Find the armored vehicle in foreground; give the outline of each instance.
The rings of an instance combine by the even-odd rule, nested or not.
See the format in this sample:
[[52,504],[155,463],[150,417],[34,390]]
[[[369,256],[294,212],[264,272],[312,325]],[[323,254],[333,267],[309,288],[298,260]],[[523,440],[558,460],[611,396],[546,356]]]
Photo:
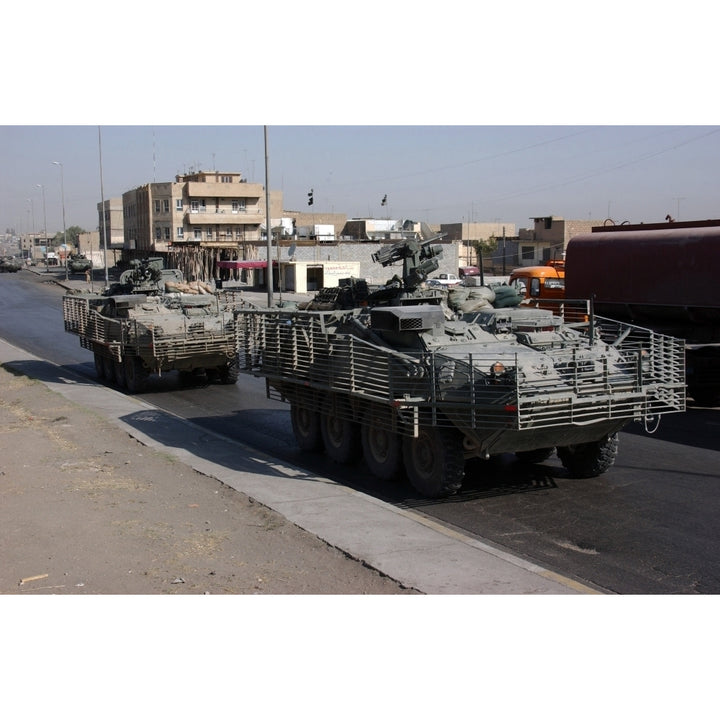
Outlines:
[[104,293],[66,294],[63,298],[63,314],[65,330],[79,336],[81,346],[93,352],[97,377],[134,393],[144,391],[148,376],[175,370],[186,376],[200,372],[225,384],[235,383],[238,375],[235,309],[246,304],[241,295],[229,291],[215,292],[205,283],[201,294],[198,283],[186,283],[178,270],[164,270],[156,260],[138,262]]
[[611,468],[618,450],[618,431],[631,420],[653,424],[661,414],[684,411],[683,342],[644,329],[595,317],[587,302],[570,318],[566,303],[563,314],[519,306],[521,299],[510,287],[462,289],[461,293],[423,289],[424,280],[437,266],[438,249],[426,239],[388,246],[372,256],[383,265],[403,261],[403,278],[396,276],[383,287],[371,289],[364,281],[350,279],[337,288],[324,289],[304,310],[246,309],[237,310],[240,370],[266,379],[268,397],[289,402],[294,435],[303,450],[323,450],[341,464],[364,458],[373,475],[390,480],[405,473],[416,491],[428,497],[444,497],[461,489],[467,459],[511,452],[527,462],[542,462],[555,451],[571,477],[593,477]]

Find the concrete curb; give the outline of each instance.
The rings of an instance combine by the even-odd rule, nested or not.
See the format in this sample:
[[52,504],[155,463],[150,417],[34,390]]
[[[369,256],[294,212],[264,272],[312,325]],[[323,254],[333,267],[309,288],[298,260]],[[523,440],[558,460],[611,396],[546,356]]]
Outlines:
[[557,574],[476,539],[464,535],[433,521],[275,459],[238,442],[222,437],[138,399],[85,379],[0,340],[0,364],[12,366],[17,363],[33,361],[32,376],[73,403],[93,410],[145,445],[172,456],[201,473],[212,477],[276,511],[301,528],[408,587],[430,594],[598,594],[598,590]]

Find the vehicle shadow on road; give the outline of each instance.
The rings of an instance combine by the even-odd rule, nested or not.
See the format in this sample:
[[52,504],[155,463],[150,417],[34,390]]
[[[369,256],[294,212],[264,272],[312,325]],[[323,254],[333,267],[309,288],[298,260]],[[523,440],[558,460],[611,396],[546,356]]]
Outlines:
[[465,475],[461,490],[456,494],[440,500],[429,500],[425,498],[406,496],[401,503],[408,507],[418,507],[439,503],[463,503],[475,500],[542,491],[554,490],[558,488],[554,478],[563,473],[562,469],[520,462],[512,455],[501,455],[487,460],[473,459],[466,462]]

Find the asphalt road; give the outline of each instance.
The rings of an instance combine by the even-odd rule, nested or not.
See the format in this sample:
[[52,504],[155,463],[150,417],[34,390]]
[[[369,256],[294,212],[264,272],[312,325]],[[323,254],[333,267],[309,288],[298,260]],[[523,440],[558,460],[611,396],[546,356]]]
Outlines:
[[[716,519],[720,508],[720,410],[690,406],[686,414],[665,416],[658,431],[650,436],[634,423],[621,433],[619,458],[610,473],[590,480],[569,479],[555,456],[539,466],[523,466],[510,455],[467,464],[465,485],[459,495],[439,502],[420,498],[408,485],[382,483],[371,478],[362,464],[350,468],[337,466],[322,455],[301,454],[294,442],[287,405],[265,399],[264,382],[243,375],[234,387],[216,385],[181,387],[175,373],[153,380],[143,399],[210,429],[229,436],[310,471],[321,474],[402,507],[421,513],[563,574],[621,594],[719,593],[720,587],[719,531]],[[95,377],[91,354],[79,346],[78,338],[63,331],[61,305],[63,290],[43,276],[25,271],[0,277],[0,335],[13,344],[88,377]]]

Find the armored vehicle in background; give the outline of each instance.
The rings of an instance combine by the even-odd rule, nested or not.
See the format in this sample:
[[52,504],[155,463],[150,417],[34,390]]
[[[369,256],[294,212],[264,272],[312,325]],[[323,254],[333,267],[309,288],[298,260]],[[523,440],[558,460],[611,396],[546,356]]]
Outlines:
[[519,306],[522,299],[511,287],[463,289],[459,292],[425,288],[425,280],[438,266],[439,249],[426,238],[385,247],[372,257],[384,266],[402,261],[403,274],[374,289],[361,280],[350,279],[337,288],[325,288],[307,307],[295,309],[238,309],[239,370],[265,378],[268,397],[289,402],[293,432],[303,450],[323,450],[341,464],[364,458],[373,475],[389,480],[404,474],[420,494],[433,498],[450,495],[461,488],[467,459],[514,452],[522,461],[541,462],[556,452],[570,475],[589,478],[610,469],[616,458],[619,430],[632,419],[650,424],[663,414],[684,411],[683,342],[636,327],[594,317],[589,303],[582,303],[573,316],[565,304],[562,314]]
[[235,383],[238,378],[236,324],[233,311],[246,304],[241,295],[230,291],[214,292],[208,285],[200,292],[184,282],[181,272],[163,270],[161,263],[142,261],[122,275],[119,282],[102,294],[90,293],[66,294],[63,298],[63,315],[65,330],[79,336],[81,346],[93,352],[97,376],[133,393],[142,392],[150,375],[177,370],[184,376],[203,372],[210,378],[225,384]]
[[12,273],[17,272],[21,269],[22,265],[18,259],[14,257],[0,257],[0,272],[8,272]]
[[83,273],[92,269],[92,261],[83,254],[78,255],[74,255],[68,258],[68,271],[71,273]]

